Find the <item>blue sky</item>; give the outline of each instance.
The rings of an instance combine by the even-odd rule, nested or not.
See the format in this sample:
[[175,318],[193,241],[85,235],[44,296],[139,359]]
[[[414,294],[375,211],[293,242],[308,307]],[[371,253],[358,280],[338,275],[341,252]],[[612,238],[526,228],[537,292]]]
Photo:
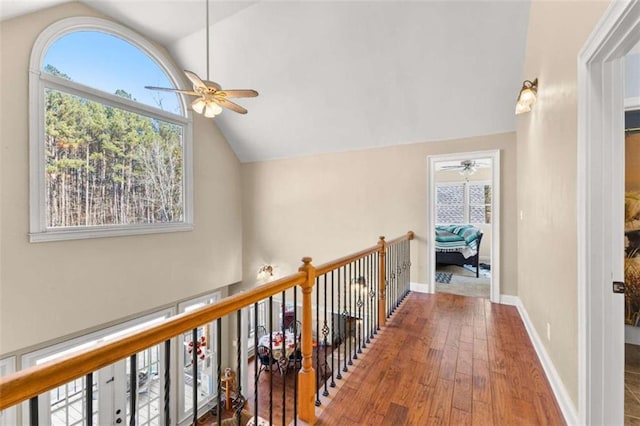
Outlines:
[[43,66],[52,65],[62,72],[66,74],[74,81],[97,88],[109,93],[115,93],[117,89],[122,89],[132,94],[133,98],[142,103],[158,107],[158,100],[162,99],[162,109],[173,112],[180,112],[178,96],[169,92],[152,91],[144,88],[145,85],[164,87],[173,87],[167,77],[158,65],[140,49],[124,40],[108,34],[94,31],[81,31],[70,33],[58,39],[47,51]]

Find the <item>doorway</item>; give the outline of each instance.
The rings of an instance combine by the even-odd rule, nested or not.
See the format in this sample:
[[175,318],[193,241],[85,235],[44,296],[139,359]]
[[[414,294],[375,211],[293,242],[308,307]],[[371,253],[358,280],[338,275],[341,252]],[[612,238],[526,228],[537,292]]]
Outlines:
[[624,424],[624,296],[615,290],[620,287],[611,282],[623,281],[624,237],[624,167],[624,109],[623,58],[640,40],[640,2],[612,2],[584,46],[578,58],[578,260],[579,424]]
[[428,252],[428,290],[431,294],[438,291],[477,297],[485,297],[496,303],[500,297],[499,273],[500,269],[499,242],[500,218],[500,150],[492,150],[428,156],[428,227],[431,238],[427,239]]

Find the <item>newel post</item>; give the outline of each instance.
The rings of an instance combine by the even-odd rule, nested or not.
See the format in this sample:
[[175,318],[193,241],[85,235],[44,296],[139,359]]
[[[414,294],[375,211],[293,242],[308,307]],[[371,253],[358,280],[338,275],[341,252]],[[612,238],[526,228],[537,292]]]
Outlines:
[[305,272],[307,276],[305,282],[302,286],[302,325],[301,342],[302,364],[301,369],[298,374],[298,386],[299,390],[298,399],[298,408],[299,418],[309,424],[314,424],[316,420],[315,415],[315,410],[314,397],[316,386],[315,380],[316,376],[312,361],[312,320],[312,292],[316,274],[316,269],[311,263],[311,257],[303,257],[303,264],[298,271]]
[[378,320],[379,326],[384,326],[386,323],[386,257],[386,244],[384,236],[380,236],[378,244],[380,248],[379,249],[379,287]]

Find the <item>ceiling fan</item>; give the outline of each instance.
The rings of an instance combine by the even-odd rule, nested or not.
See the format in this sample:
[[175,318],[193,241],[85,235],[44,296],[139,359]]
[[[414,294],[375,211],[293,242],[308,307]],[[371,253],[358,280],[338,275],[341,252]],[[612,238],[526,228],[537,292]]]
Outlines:
[[461,160],[460,164],[448,165],[444,165],[439,168],[441,170],[457,170],[468,181],[470,176],[476,172],[478,168],[489,167],[489,165],[481,161],[477,162],[474,160]]
[[471,172],[475,172],[478,168],[482,166],[477,163],[473,160],[463,160],[457,165],[445,165],[441,166],[441,170],[455,170]]
[[187,90],[149,86],[145,86],[146,89],[152,90],[167,91],[185,94],[198,97],[191,104],[192,109],[196,112],[210,118],[214,117],[222,112],[222,107],[224,107],[241,114],[246,114],[247,110],[243,107],[229,100],[229,98],[235,98],[254,97],[258,96],[258,92],[254,90],[250,89],[223,90],[219,84],[210,80],[209,41],[209,0],[206,0],[206,58],[207,76],[206,80],[201,79],[198,75],[191,71],[185,70],[183,71],[192,84],[193,90]]

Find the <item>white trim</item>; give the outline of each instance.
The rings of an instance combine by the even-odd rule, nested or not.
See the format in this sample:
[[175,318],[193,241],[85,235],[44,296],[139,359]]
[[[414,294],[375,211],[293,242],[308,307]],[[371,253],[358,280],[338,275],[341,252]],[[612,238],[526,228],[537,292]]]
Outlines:
[[[36,40],[31,52],[29,71],[29,101],[30,217],[29,242],[54,241],[184,231],[193,230],[193,161],[192,146],[193,140],[192,119],[183,95],[177,96],[183,113],[179,115],[100,91],[94,88],[43,73],[41,67],[48,48],[62,36],[75,31],[88,30],[111,34],[135,46],[152,59],[170,80],[174,87],[182,87],[184,76],[169,57],[145,38],[126,27],[105,19],[81,16],[63,19],[52,24],[42,31]],[[182,140],[183,156],[183,218],[182,222],[149,224],[56,228],[47,228],[45,213],[45,181],[44,130],[44,88],[51,88],[143,115],[155,117],[180,126],[183,130]]]
[[[111,340],[119,337],[124,333],[128,333],[150,321],[171,318],[175,313],[175,308],[166,308],[140,317],[65,341],[21,355],[20,360],[21,370],[38,364],[39,360],[45,360],[49,361],[72,354],[76,354],[80,351],[97,345],[102,343],[107,339]],[[39,414],[39,421],[41,425],[49,425],[51,421],[50,410],[51,410],[50,399],[51,392],[45,392],[39,396],[38,400]],[[21,407],[22,424],[28,425],[30,417],[29,412],[29,400],[15,407]]]
[[623,325],[624,299],[622,295],[613,294],[610,287],[612,280],[622,280],[623,245],[621,244],[623,225],[623,170],[624,159],[623,142],[624,114],[622,57],[640,40],[640,1],[612,1],[578,55],[578,93],[577,208],[578,340],[579,424],[622,424],[624,411],[624,329]]
[[433,231],[435,227],[435,183],[436,163],[444,161],[454,161],[462,159],[478,159],[487,158],[491,159],[492,169],[492,200],[491,241],[491,260],[492,266],[490,300],[495,303],[499,303],[501,286],[500,275],[500,230],[501,226],[500,217],[500,208],[501,204],[500,197],[500,150],[489,150],[483,151],[454,153],[441,155],[432,155],[427,157],[427,186],[428,190],[427,213],[427,223],[428,235],[426,239],[428,257],[427,268],[428,293],[435,293],[435,253]]
[[628,111],[640,109],[640,97],[635,97],[631,98],[625,98],[624,103],[624,107],[625,111]]
[[517,309],[541,364],[565,419],[566,423],[570,425],[574,425],[579,424],[576,408],[554,365],[545,348],[543,343],[534,326],[526,310],[519,297],[508,295],[502,295],[503,303],[515,306]]
[[516,305],[521,304],[519,297],[511,295],[501,294],[500,299],[500,304],[514,306],[518,306]]
[[414,282],[410,282],[410,291],[421,293],[433,293],[429,291],[429,285],[427,284],[420,283]]
[[[4,410],[0,411],[0,426],[13,426],[17,424],[17,406],[15,405]],[[0,377],[3,377],[16,371],[16,356],[12,356],[0,360]]]

